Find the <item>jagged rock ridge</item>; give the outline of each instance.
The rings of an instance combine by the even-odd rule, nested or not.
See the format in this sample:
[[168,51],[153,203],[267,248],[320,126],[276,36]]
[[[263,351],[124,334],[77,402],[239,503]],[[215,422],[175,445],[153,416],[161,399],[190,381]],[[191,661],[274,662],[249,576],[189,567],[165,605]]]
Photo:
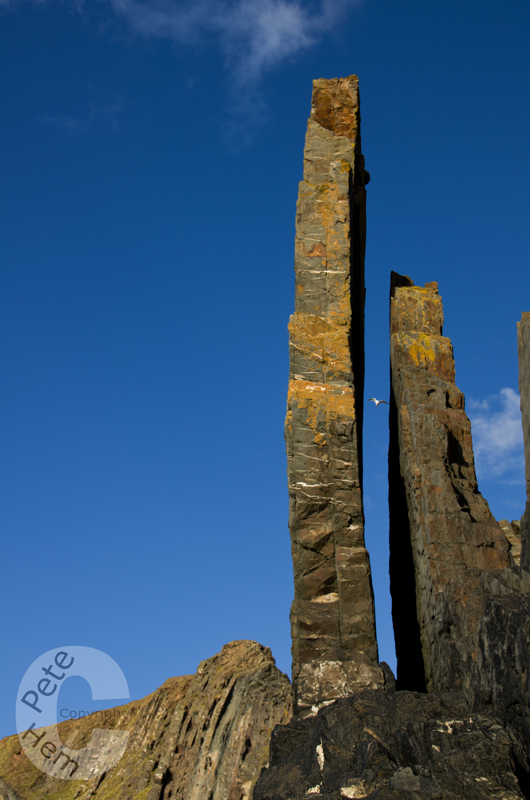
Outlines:
[[354,76],[343,79],[315,81],[304,154],[304,180],[300,183],[296,221],[295,260],[296,291],[295,311],[290,320],[290,377],[285,432],[287,449],[291,532],[295,593],[291,611],[294,699],[297,713],[308,713],[326,702],[351,693],[355,686],[382,686],[384,681],[378,663],[374,610],[369,562],[364,542],[361,441],[364,369],[364,319],[365,169],[360,147],[358,79]]
[[44,796],[63,800],[178,800],[249,800],[260,769],[267,763],[270,735],[274,725],[289,721],[292,706],[290,682],[275,666],[270,650],[252,641],[237,641],[225,646],[220,653],[200,664],[195,675],[170,679],[152,695],[113,710],[111,715],[93,714],[81,720],[70,720],[58,725],[62,739],[75,747],[85,747],[95,727],[130,730],[129,741],[124,756],[110,771],[88,781],[62,780],[48,776],[32,764],[23,753],[17,736],[7,737],[0,744],[0,797],[4,793],[9,800],[41,800]]

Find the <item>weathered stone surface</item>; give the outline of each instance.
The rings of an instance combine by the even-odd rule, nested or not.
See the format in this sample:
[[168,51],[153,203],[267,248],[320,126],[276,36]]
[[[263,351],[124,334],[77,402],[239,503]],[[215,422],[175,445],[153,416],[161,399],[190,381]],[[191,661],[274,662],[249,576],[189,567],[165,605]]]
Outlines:
[[510,566],[515,568],[520,567],[521,559],[521,525],[519,520],[514,520],[510,523],[507,519],[499,520],[499,524],[505,536],[508,546],[510,562]]
[[483,578],[485,573],[498,573],[510,566],[507,540],[478,490],[474,466],[470,424],[464,410],[464,397],[454,384],[454,365],[451,341],[442,335],[443,311],[436,283],[416,288],[410,279],[393,274],[391,300],[391,355],[392,395],[390,413],[391,438],[389,459],[390,501],[391,586],[398,666],[398,687],[444,691],[469,688],[471,668],[479,650],[475,632],[484,611],[487,594]]
[[239,641],[225,646],[219,654],[201,663],[195,675],[169,679],[161,688],[144,699],[130,703],[103,715],[97,713],[83,719],[64,722],[59,725],[61,739],[75,747],[85,747],[95,727],[130,730],[128,746],[121,760],[108,773],[88,781],[62,780],[48,776],[36,768],[22,752],[18,736],[7,737],[0,744],[0,791],[10,800],[41,800],[44,796],[60,800],[169,800],[248,800],[261,768],[267,763],[270,734],[275,725],[290,720],[292,703],[289,679],[276,668],[270,651],[255,642]]
[[22,800],[22,798],[13,791],[4,780],[0,779],[0,800]]
[[530,312],[524,312],[521,321],[517,323],[519,366],[519,388],[520,392],[525,452],[526,496],[526,508],[521,521],[521,530],[522,544],[521,563],[524,569],[530,570]]
[[530,574],[524,571],[506,570],[497,574],[485,573],[483,579],[486,602],[476,633],[476,659],[470,662],[469,688],[465,691],[474,708],[490,710],[506,724],[516,731],[525,747],[527,754],[530,754],[530,689],[529,676],[530,654]]
[[295,311],[290,321],[290,373],[286,433],[290,503],[290,522],[295,590],[291,616],[295,711],[303,714],[360,686],[383,686],[383,676],[378,664],[372,589],[368,555],[364,543],[364,517],[362,499],[361,440],[364,368],[364,313],[365,169],[360,147],[358,81],[354,76],[344,79],[315,81],[304,156],[304,179],[300,185],[297,209],[295,256],[296,294]]
[[316,718],[302,719],[296,718],[288,725],[275,729],[271,742],[270,767],[262,772],[255,789],[254,800],[310,800],[315,797],[337,800],[348,798],[364,798],[368,800],[511,800],[528,797],[530,772],[526,756],[517,737],[492,716],[472,713],[461,693],[432,693],[428,695],[408,692],[390,694],[377,690],[367,690],[322,709]]

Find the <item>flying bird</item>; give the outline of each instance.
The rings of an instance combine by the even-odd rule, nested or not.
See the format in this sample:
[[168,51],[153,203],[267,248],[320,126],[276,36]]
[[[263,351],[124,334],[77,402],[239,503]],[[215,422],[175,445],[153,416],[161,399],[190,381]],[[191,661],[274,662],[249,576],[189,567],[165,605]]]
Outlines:
[[380,405],[381,404],[387,404],[388,406],[388,402],[384,400],[379,400],[373,397],[368,399],[371,401],[375,403],[376,407]]

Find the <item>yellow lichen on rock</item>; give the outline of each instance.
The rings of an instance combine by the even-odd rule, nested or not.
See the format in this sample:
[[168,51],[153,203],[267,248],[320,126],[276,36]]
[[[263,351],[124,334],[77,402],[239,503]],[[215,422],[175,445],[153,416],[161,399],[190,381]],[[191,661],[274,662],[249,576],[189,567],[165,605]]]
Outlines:
[[351,357],[349,351],[349,327],[335,320],[330,320],[319,316],[295,312],[292,316],[289,323],[290,342],[292,347],[300,352],[304,359],[314,360],[316,369],[323,368],[326,373],[326,379],[332,381],[338,381],[351,374]]
[[402,353],[410,363],[416,367],[427,371],[444,380],[454,382],[454,362],[451,341],[447,337],[431,335],[424,333],[407,331],[393,334],[395,351]]
[[[360,449],[364,367],[364,309],[365,173],[359,135],[359,105],[356,77],[314,82],[313,104],[306,137],[303,179],[299,186],[296,217],[295,264],[296,293],[295,310],[289,325],[290,353],[290,378],[285,429],[290,501],[290,520],[295,591],[291,614],[294,692],[296,713],[311,713],[322,704],[367,686],[366,674],[357,667],[371,661],[370,674],[384,683],[377,657],[374,610],[368,558],[363,539],[364,521],[361,486]],[[315,530],[327,530],[323,540],[314,548]],[[356,596],[364,597],[361,611]]]
[[322,414],[322,422],[327,423],[338,416],[342,416],[355,419],[355,404],[352,387],[335,387],[328,384],[316,383],[300,380],[290,380],[288,394],[288,406],[291,410],[295,406],[306,411],[306,423],[313,431],[317,432],[318,416]]

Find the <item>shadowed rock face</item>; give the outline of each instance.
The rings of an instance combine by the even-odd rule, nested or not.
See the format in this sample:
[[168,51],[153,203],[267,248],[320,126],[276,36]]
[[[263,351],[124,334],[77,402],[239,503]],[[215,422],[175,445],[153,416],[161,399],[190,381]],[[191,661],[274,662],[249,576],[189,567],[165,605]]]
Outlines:
[[467,688],[470,662],[476,659],[477,645],[473,640],[483,611],[487,592],[483,584],[484,575],[509,568],[508,546],[505,536],[478,490],[474,466],[470,423],[464,410],[464,397],[454,383],[454,364],[451,341],[442,335],[443,311],[436,283],[416,288],[408,278],[393,274],[391,300],[391,359],[392,393],[390,424],[392,435],[390,456],[391,586],[398,665],[398,687],[422,689],[422,685],[410,685],[424,674],[424,684],[428,690],[446,691]]
[[255,782],[261,769],[267,762],[271,731],[276,724],[287,722],[291,715],[291,690],[288,678],[276,668],[270,650],[252,641],[239,641],[226,645],[220,653],[200,664],[195,675],[170,679],[152,695],[113,710],[109,718],[97,713],[83,719],[64,722],[58,727],[63,741],[77,748],[86,747],[94,728],[110,728],[130,731],[127,748],[122,758],[109,772],[87,781],[65,780],[50,777],[36,768],[22,752],[18,736],[7,737],[0,744],[0,796],[13,800],[41,800],[44,796],[63,800],[169,800],[249,800]]
[[517,325],[519,365],[519,386],[521,402],[525,451],[526,475],[526,492],[527,498],[525,511],[521,523],[521,533],[522,543],[521,564],[527,571],[530,567],[530,312],[525,312]]
[[288,726],[275,729],[271,743],[271,767],[263,772],[256,786],[253,800],[311,800],[316,797],[334,800],[361,798],[368,800],[497,800],[514,800],[526,797],[528,768],[526,756],[515,735],[502,727],[498,720],[484,714],[472,714],[461,693],[423,695],[409,692],[387,694],[379,690],[366,690],[321,710],[316,719],[295,719]]
[[382,672],[378,666],[374,611],[369,561],[364,542],[364,517],[362,499],[361,446],[364,366],[364,310],[365,170],[360,148],[358,81],[354,76],[343,79],[315,81],[304,155],[304,179],[300,185],[297,208],[295,256],[296,293],[295,312],[290,320],[290,378],[285,433],[287,446],[291,533],[295,591],[291,614],[295,711],[303,714],[333,699],[349,694],[357,686],[383,686]]

